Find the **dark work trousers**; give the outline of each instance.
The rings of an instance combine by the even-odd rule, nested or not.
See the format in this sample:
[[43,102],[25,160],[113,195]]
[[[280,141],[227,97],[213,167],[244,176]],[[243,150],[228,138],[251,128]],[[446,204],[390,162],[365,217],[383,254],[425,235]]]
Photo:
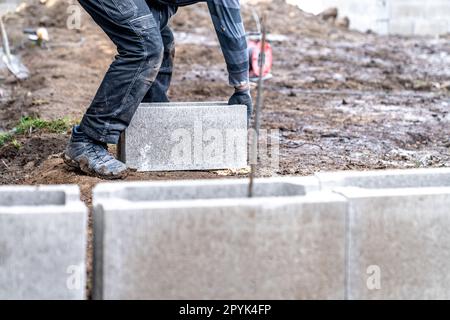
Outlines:
[[109,144],[117,144],[121,133],[129,124],[137,108],[141,102],[168,102],[167,94],[172,75],[174,52],[174,37],[168,25],[169,19],[176,11],[175,7],[164,5],[156,5],[150,0],[79,0],[81,5],[104,31],[117,47],[118,54],[106,74],[90,106],[82,119],[80,126],[81,131],[92,139]]

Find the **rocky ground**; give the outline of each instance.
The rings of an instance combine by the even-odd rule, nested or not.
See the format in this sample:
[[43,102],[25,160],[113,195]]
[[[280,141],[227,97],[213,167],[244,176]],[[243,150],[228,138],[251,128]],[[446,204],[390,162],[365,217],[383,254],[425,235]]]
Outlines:
[[[255,1],[244,6],[243,13],[248,31],[255,30],[252,9],[264,16],[270,34],[284,36],[272,43],[274,50],[273,78],[265,83],[262,128],[280,130],[280,165],[277,169],[263,162],[258,175],[308,175],[317,171],[334,170],[358,170],[450,166],[450,37],[428,38],[387,37],[350,31],[305,13],[281,0],[268,1]],[[10,130],[24,115],[49,119],[68,117],[75,122],[81,118],[115,53],[114,47],[98,27],[83,13],[81,30],[67,29],[67,8],[76,1],[47,1],[46,5],[33,0],[16,12],[4,17],[14,51],[30,69],[32,77],[20,83],[3,69],[0,74],[0,132]],[[205,5],[197,5],[190,8],[182,8],[172,22],[178,43],[175,74],[170,94],[173,101],[225,100],[233,92],[226,84],[226,71]],[[20,145],[6,144],[0,148],[0,184],[78,184],[81,188],[84,200],[90,205],[90,190],[100,179],[85,176],[66,167],[59,157],[69,136],[65,134],[44,132],[40,130],[15,137]],[[220,172],[132,173],[128,180],[244,177],[246,173]],[[46,49],[33,45],[21,34],[24,27],[36,27],[41,25],[48,28],[51,39]]]

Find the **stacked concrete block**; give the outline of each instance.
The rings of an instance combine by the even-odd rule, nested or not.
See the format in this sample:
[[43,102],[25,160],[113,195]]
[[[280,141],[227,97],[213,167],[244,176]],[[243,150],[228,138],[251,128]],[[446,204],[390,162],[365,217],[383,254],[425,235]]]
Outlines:
[[450,1],[446,0],[431,0],[427,1],[413,0],[390,0],[389,5],[390,17],[389,30],[391,34],[416,35],[435,35],[444,34],[450,32],[450,23],[448,18],[450,14]]
[[345,251],[345,217],[347,205],[341,196],[331,192],[317,192],[317,179],[261,179],[256,183],[257,197],[251,199],[247,198],[247,180],[193,181],[162,183],[133,183],[101,184],[94,189],[95,262],[95,298],[101,299],[344,299]]
[[421,188],[373,189],[345,188],[335,190],[349,201],[347,235],[346,298],[351,299],[450,299],[450,252],[449,248],[450,238],[450,188]]
[[419,0],[318,0],[314,1],[288,0],[291,3],[297,4],[302,8],[308,10],[313,6],[317,13],[330,7],[337,7],[339,10],[339,15],[349,17],[351,24],[351,28],[364,32],[368,30],[372,30],[378,33],[383,34],[420,35],[438,35],[445,34],[450,32],[450,1],[446,0],[429,0],[425,1]]
[[326,189],[330,189],[336,187],[349,186],[373,189],[380,188],[411,188],[434,187],[450,187],[450,168],[437,168],[435,169],[423,169],[401,170],[386,170],[362,172],[354,171],[330,172],[320,172],[315,175],[320,181],[321,188]]
[[78,187],[72,186],[63,186],[29,187],[15,186],[13,187],[0,187],[0,299],[84,299],[86,281],[85,276],[87,229],[87,208],[80,200]]
[[389,170],[363,172],[348,171],[316,174],[322,190],[333,190],[347,199],[349,204],[347,224],[347,254],[346,299],[415,299],[442,298],[446,299],[450,297],[450,278],[446,271],[450,266],[450,254],[446,248],[448,240],[446,236],[450,230],[450,168],[438,168],[436,169]]
[[141,171],[207,170],[233,168],[242,168],[247,166],[247,106],[231,106],[225,103],[142,103],[138,109],[132,120],[130,125],[122,136],[119,146],[119,158],[131,168]]

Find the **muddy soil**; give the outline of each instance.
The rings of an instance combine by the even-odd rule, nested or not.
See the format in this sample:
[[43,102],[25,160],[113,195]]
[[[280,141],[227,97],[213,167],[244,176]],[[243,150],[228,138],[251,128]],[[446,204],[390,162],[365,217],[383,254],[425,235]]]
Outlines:
[[[248,31],[254,31],[253,8],[264,18],[270,33],[287,37],[282,41],[272,42],[274,53],[273,78],[265,83],[262,125],[264,129],[277,130],[270,133],[280,137],[279,168],[263,161],[259,169],[258,176],[287,175],[308,175],[318,171],[333,170],[358,170],[450,166],[450,37],[430,38],[383,37],[340,29],[279,0],[269,1],[252,1],[252,5],[245,5],[243,13]],[[67,7],[77,2],[53,0],[44,5],[37,0],[31,0],[17,12],[6,16],[5,20],[15,54],[19,54],[32,73],[30,79],[20,83],[4,70],[0,70],[0,132],[11,129],[22,116],[31,115],[46,119],[69,118],[79,120],[93,96],[116,52],[109,40],[87,15],[83,13],[81,30],[70,30],[66,27]],[[173,101],[226,100],[233,91],[226,83],[226,69],[204,4],[181,9],[172,22],[178,43],[176,65],[170,96]],[[0,147],[0,184],[79,184],[84,202],[91,206],[90,190],[100,179],[89,177],[65,167],[59,156],[63,150],[69,135],[39,132],[17,137],[21,148],[10,145]],[[132,173],[127,180],[144,180],[246,177],[246,172],[208,172]],[[49,30],[51,41],[44,49],[30,43],[22,34],[22,28],[44,26]]]

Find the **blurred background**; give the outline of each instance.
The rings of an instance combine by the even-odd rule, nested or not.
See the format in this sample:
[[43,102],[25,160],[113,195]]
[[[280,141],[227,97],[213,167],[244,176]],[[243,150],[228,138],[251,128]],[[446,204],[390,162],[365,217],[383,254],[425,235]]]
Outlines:
[[429,0],[425,1],[409,0],[319,0],[312,1],[303,0],[286,0],[290,3],[298,5],[303,10],[314,14],[318,14],[331,7],[336,7],[342,15],[349,17],[351,23],[351,27],[363,32],[370,30],[382,34],[425,35],[436,35],[448,33],[450,30],[450,1],[444,0]]

